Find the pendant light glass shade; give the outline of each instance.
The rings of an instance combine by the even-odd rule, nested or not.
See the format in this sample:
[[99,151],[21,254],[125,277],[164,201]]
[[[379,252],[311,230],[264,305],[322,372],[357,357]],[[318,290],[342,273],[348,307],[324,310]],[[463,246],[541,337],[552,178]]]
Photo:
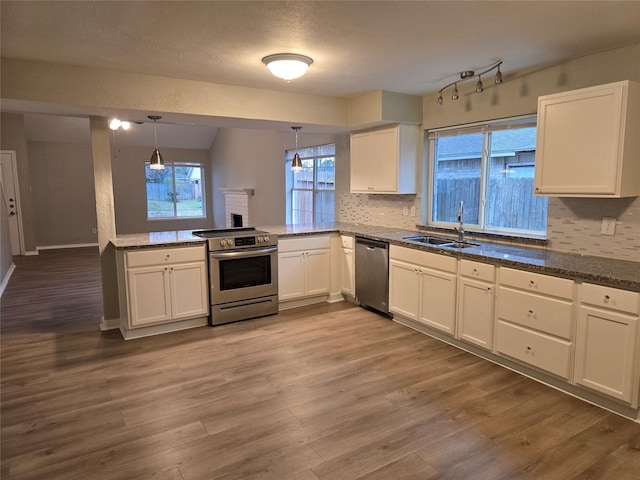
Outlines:
[[291,171],[295,173],[297,172],[301,172],[303,169],[302,165],[301,160],[298,153],[298,131],[303,127],[297,126],[293,126],[295,127],[291,127],[295,132],[296,137],[295,138],[296,151],[293,158],[292,162]]
[[154,142],[155,147],[150,159],[150,169],[155,170],[163,170],[165,167],[163,158],[157,146],[157,140],[156,121],[160,119],[160,116],[151,115],[147,117],[153,121],[154,125],[154,136],[155,144]]

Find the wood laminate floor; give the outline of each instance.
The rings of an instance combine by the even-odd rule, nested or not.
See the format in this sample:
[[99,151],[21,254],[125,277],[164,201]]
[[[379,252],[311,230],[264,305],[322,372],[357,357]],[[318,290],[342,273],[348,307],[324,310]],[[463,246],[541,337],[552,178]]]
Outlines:
[[339,480],[480,479],[640,479],[640,425],[547,387],[346,302],[292,310],[279,315],[211,328],[207,327],[124,342],[118,331],[100,332],[98,327],[102,311],[97,249],[78,249],[65,251],[43,251],[40,256],[16,258],[17,268],[1,300],[1,479],[134,479],[138,480],[255,479]]

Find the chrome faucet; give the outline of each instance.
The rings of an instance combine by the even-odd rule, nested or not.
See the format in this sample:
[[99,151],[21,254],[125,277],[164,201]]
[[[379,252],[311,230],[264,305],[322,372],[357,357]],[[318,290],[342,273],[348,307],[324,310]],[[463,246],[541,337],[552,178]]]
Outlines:
[[463,211],[464,213],[463,201],[460,201],[458,208],[457,217],[457,221],[459,222],[459,226],[454,229],[457,231],[458,235],[458,243],[464,243],[465,239],[465,233],[463,223]]

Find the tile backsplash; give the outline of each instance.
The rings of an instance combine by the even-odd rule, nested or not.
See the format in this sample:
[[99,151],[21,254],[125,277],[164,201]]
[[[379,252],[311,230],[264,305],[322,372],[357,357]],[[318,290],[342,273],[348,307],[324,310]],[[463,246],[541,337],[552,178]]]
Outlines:
[[[640,197],[617,199],[567,198],[549,197],[547,234],[548,242],[548,249],[565,252],[628,260],[640,262]],[[337,209],[337,220],[346,222],[406,229],[415,229],[417,224],[421,223],[421,209],[420,200],[417,195],[379,195],[343,193],[339,195]],[[614,236],[601,235],[602,217],[613,217],[617,219]],[[415,208],[415,217],[411,216],[411,207]],[[409,215],[403,214],[405,207]]]

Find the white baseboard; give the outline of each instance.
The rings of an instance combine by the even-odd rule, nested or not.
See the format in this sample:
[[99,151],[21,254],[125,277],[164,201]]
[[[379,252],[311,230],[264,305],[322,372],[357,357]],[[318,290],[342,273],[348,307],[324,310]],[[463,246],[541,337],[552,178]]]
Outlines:
[[33,251],[25,251],[24,255],[27,256],[34,256],[39,255],[39,253],[37,249]]
[[0,284],[0,298],[2,295],[6,287],[7,286],[12,274],[17,266],[13,263],[12,263]]
[[72,244],[56,245],[42,246],[38,246],[36,247],[38,251],[43,250],[62,249],[75,248],[92,247],[96,247],[100,244],[96,243],[85,243],[81,244]]
[[102,317],[100,325],[100,330],[103,331],[111,330],[120,328],[119,327],[121,322],[119,318],[106,320]]

